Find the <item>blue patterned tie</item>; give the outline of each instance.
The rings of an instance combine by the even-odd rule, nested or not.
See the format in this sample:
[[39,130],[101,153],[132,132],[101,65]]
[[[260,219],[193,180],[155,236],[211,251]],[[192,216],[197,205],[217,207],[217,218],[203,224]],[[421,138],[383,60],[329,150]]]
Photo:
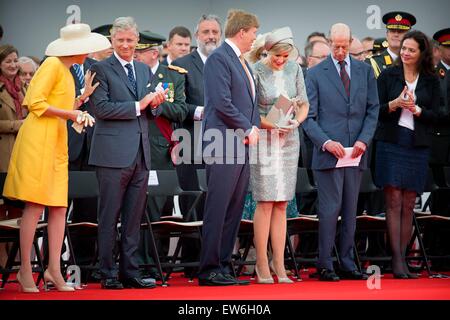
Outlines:
[[134,74],[132,65],[129,63],[125,65],[128,71],[128,78],[134,90],[134,92],[137,96],[137,86]]
[[78,83],[79,81],[80,88],[84,88],[85,84],[84,77],[81,67],[79,64],[73,64],[73,68],[77,77]]

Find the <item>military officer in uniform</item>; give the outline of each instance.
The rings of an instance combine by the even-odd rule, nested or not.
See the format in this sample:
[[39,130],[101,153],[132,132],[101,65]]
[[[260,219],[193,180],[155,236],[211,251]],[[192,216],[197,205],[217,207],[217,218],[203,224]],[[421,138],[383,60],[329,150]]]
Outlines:
[[147,64],[151,69],[153,76],[149,85],[151,91],[155,91],[158,86],[164,89],[168,88],[167,99],[162,105],[163,110],[159,120],[151,120],[149,130],[151,149],[151,168],[155,170],[163,170],[174,169],[174,165],[171,158],[170,152],[174,144],[170,137],[173,131],[180,123],[186,119],[188,111],[185,101],[184,85],[185,79],[184,74],[188,72],[183,68],[171,65],[167,66],[160,63],[159,58],[162,48],[162,43],[165,39],[164,37],[149,31],[142,31],[140,34],[140,39],[135,51],[136,60]]
[[[446,184],[443,168],[450,166],[450,105],[449,107],[450,91],[450,28],[440,30],[433,35],[433,39],[439,43],[439,48],[441,55],[441,59],[436,68],[440,81],[440,106],[438,119],[433,129],[433,136],[432,147],[430,157],[430,165],[433,171],[433,176],[436,183],[441,186],[445,186]],[[431,209],[432,213],[439,214],[450,215],[450,203],[448,200],[450,196],[448,191],[441,190],[433,193]]]
[[382,71],[393,64],[400,52],[400,44],[405,33],[410,30],[412,26],[416,23],[416,18],[411,14],[399,11],[393,11],[385,14],[382,19],[386,26],[386,37],[388,44],[387,49],[377,55],[374,55],[366,61],[371,64],[374,70],[376,79]]

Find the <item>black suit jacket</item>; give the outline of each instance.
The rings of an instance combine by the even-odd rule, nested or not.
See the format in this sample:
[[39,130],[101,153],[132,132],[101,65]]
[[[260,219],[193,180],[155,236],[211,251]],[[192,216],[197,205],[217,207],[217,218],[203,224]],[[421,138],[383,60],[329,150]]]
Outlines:
[[[393,143],[397,143],[398,131],[399,127],[398,123],[401,113],[401,107],[394,112],[389,113],[388,103],[398,97],[406,84],[402,68],[398,66],[394,66],[383,71],[378,78],[378,87],[380,106],[379,119],[375,139]],[[438,116],[440,88],[437,76],[433,74],[431,75],[420,73],[418,82],[415,90],[416,100],[416,105],[422,108],[422,113],[419,117],[414,116],[414,142],[415,146],[423,146],[427,147],[431,145],[431,138],[433,127]]]
[[[196,49],[191,53],[175,60],[172,64],[186,69],[188,72],[185,76],[185,86],[186,104],[188,108],[188,114],[182,125],[183,128],[189,130],[191,137],[191,150],[192,160],[194,157],[193,149],[198,147],[197,141],[193,138],[200,136],[199,130],[194,131],[194,123],[195,125],[194,117],[195,109],[199,106],[204,106],[204,96],[203,73],[204,64]],[[196,128],[200,129],[199,124]]]
[[[86,127],[82,133],[77,133],[72,127],[73,121],[69,120],[67,121],[68,129],[68,144],[69,162],[73,162],[80,158],[84,143],[86,143],[87,149],[87,155],[89,154],[90,146],[91,141],[94,128],[92,127]],[[70,71],[74,79],[75,85],[76,96],[80,96],[82,87],[73,68],[71,66]],[[93,64],[97,62],[96,60],[87,57],[83,65],[84,71],[84,75],[88,71]],[[87,111],[93,116],[92,110],[90,112],[89,104],[85,103],[78,109],[83,111]]]

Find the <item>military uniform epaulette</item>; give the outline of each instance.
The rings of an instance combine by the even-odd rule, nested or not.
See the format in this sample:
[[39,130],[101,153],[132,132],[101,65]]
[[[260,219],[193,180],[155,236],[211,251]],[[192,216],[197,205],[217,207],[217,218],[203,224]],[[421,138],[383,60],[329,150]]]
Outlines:
[[169,69],[176,71],[182,74],[187,74],[188,72],[187,70],[181,67],[172,65],[169,65],[168,68]]
[[392,58],[387,51],[384,51],[380,53],[373,56],[371,57],[374,59],[379,63],[383,65],[384,66],[389,66],[393,64],[393,62]]
[[378,54],[374,55],[366,60],[372,67],[374,71],[376,79],[377,77],[378,79],[379,74],[385,69],[393,64],[393,60],[391,56],[389,54],[387,50],[384,51]]

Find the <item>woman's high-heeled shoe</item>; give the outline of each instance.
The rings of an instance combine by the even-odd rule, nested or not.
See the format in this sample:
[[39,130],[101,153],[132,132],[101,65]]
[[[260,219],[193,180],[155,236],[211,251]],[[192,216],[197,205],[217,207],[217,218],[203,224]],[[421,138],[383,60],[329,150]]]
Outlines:
[[259,284],[274,284],[274,280],[271,276],[267,278],[262,278],[259,274],[258,269],[256,264],[255,266],[255,270],[257,277],[256,282]]
[[16,278],[19,284],[19,290],[20,290],[24,293],[39,293],[39,289],[36,286],[32,287],[27,287],[22,283],[22,279],[21,276],[20,271],[19,271],[16,276]]
[[270,269],[274,272],[277,278],[277,282],[280,283],[286,283],[290,284],[295,282],[291,280],[291,279],[287,277],[287,275],[283,277],[280,277],[277,273],[274,267],[273,262],[274,261],[270,261],[269,265]]
[[76,290],[72,287],[67,285],[65,282],[59,283],[56,282],[53,277],[48,270],[45,270],[44,275],[44,283],[45,281],[44,287],[46,291],[50,290],[49,288],[49,284],[53,284],[53,285],[58,291],[65,292],[69,292],[74,291]]

